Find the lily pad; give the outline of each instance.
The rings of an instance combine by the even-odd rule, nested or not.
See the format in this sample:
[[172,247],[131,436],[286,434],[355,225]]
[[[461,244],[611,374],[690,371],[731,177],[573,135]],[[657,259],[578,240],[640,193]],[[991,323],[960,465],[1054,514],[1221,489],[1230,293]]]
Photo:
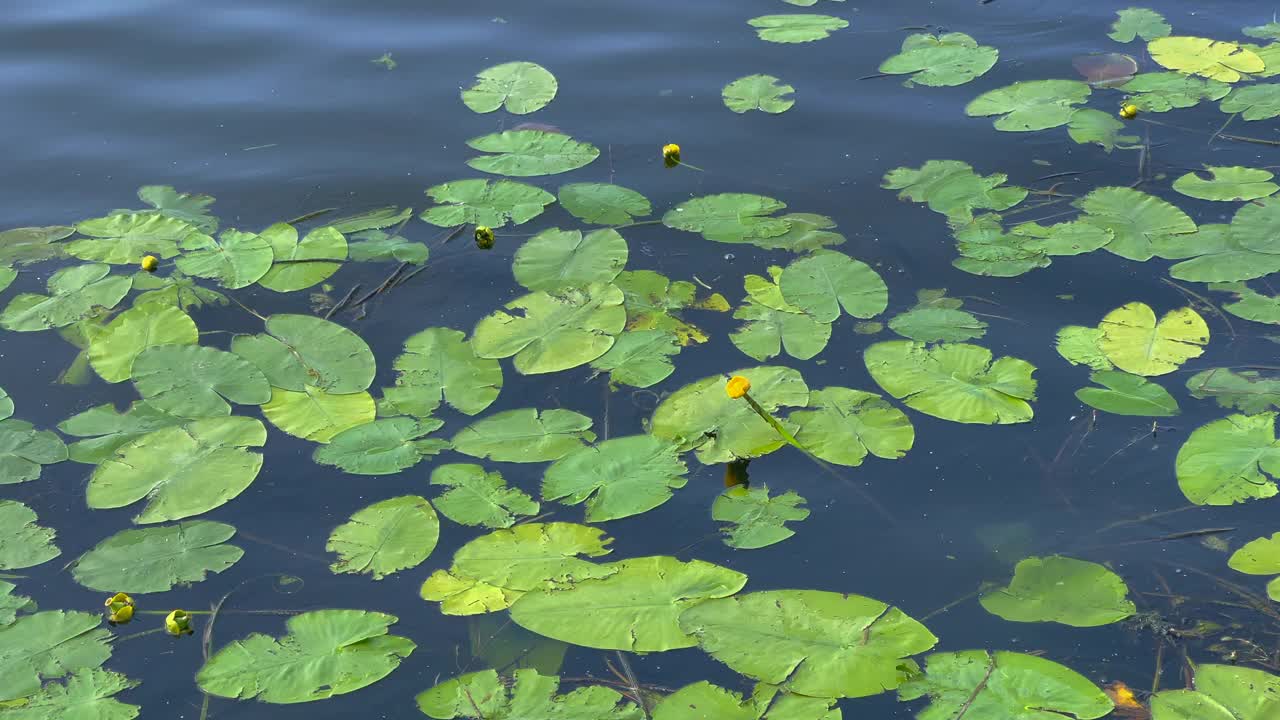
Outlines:
[[209,573],[221,573],[236,563],[243,555],[242,548],[225,544],[235,533],[235,527],[222,523],[199,520],[173,525],[124,530],[104,540],[69,565],[76,582],[87,588],[110,593],[126,587],[130,593],[157,593],[204,580]]
[[507,462],[541,462],[557,460],[596,438],[590,430],[592,420],[578,413],[563,409],[536,410],[532,407],[501,412],[481,419],[458,432],[452,439],[454,450],[469,456]]
[[230,416],[196,420],[183,426],[163,428],[141,436],[118,447],[113,457],[102,462],[96,467],[88,483],[86,498],[89,507],[95,509],[119,508],[146,499],[146,506],[133,520],[140,525],[195,516],[225,504],[245,490],[257,476],[262,464],[262,455],[249,449],[263,446],[266,441],[266,429],[258,419]]
[[1157,322],[1154,311],[1144,303],[1134,302],[1113,310],[1097,325],[1102,334],[1097,346],[1118,369],[1137,375],[1156,376],[1173,372],[1185,362],[1201,355],[1209,340],[1209,330],[1202,317],[1189,306],[1168,312]]
[[518,177],[542,176],[568,172],[588,165],[599,156],[599,149],[588,143],[576,141],[564,134],[539,130],[509,130],[468,140],[466,145],[478,151],[495,154],[473,158],[467,161],[468,166],[483,172]]
[[316,448],[312,458],[319,464],[336,466],[349,473],[363,475],[386,475],[395,474],[414,466],[427,457],[431,457],[450,447],[448,441],[425,436],[443,426],[443,422],[432,418],[417,419],[405,417],[394,417],[375,421],[349,428],[332,437],[328,444]]
[[438,204],[424,211],[420,216],[425,222],[442,227],[453,227],[466,224],[489,226],[498,228],[510,222],[519,225],[543,213],[545,207],[556,201],[555,196],[535,186],[508,180],[465,179],[433,186],[425,192]]
[[957,652],[935,653],[927,657],[925,672],[910,679],[899,688],[899,700],[908,701],[928,696],[932,704],[918,716],[929,719],[970,716],[973,720],[1026,717],[1067,717],[1079,720],[1095,720],[1111,713],[1114,704],[1092,681],[1067,667],[1041,657],[1005,651],[968,650]]
[[712,506],[712,520],[732,524],[722,528],[724,544],[737,549],[758,549],[778,543],[794,535],[795,531],[785,524],[791,521],[802,521],[810,515],[809,510],[801,506],[807,501],[793,490],[770,498],[767,485],[748,486],[739,485],[729,488],[716,498]]
[[1269,377],[1255,370],[1234,370],[1230,368],[1213,368],[1193,375],[1186,381],[1186,387],[1192,396],[1199,399],[1213,398],[1221,407],[1237,409],[1246,414],[1262,412],[1269,409],[1280,409],[1280,378]]
[[[1228,560],[1228,566],[1239,572],[1251,575],[1280,575],[1280,533],[1276,533],[1271,536],[1258,538],[1247,543],[1235,551]],[[1280,579],[1273,579],[1267,586],[1268,596],[1273,600],[1280,601]]]
[[1144,261],[1158,254],[1162,244],[1175,240],[1175,236],[1197,232],[1196,224],[1189,216],[1175,206],[1152,195],[1124,187],[1104,187],[1093,190],[1075,204],[1084,213],[1079,221],[1112,231],[1115,238],[1104,249],[1131,260]]
[[1206,424],[1193,431],[1178,451],[1176,469],[1179,486],[1190,501],[1199,505],[1227,505],[1275,496],[1279,490],[1272,478],[1280,473],[1280,444],[1276,439],[1274,428],[1276,413],[1268,412],[1254,415],[1233,415]]
[[75,233],[75,228],[66,226],[37,227],[17,228],[0,232],[0,267],[16,264],[23,265],[67,256],[65,246],[57,243]]
[[1128,43],[1139,37],[1148,41],[1167,36],[1171,31],[1171,27],[1160,13],[1147,8],[1132,7],[1117,11],[1117,18],[1114,22],[1108,36],[1117,42]]
[[153,408],[184,418],[201,418],[230,414],[230,406],[226,400],[239,404],[260,405],[271,399],[271,389],[265,376],[254,366],[237,355],[209,347],[194,345],[159,345],[145,349],[134,359],[131,374],[133,382],[139,393]]
[[1220,109],[1226,113],[1240,113],[1242,118],[1247,121],[1270,119],[1280,115],[1280,83],[1253,85],[1234,89],[1220,102]]
[[0,579],[0,627],[12,624],[20,613],[29,613],[36,611],[36,603],[28,597],[12,593],[17,587],[13,584]]
[[320,443],[328,443],[344,431],[373,422],[376,416],[376,404],[368,392],[340,394],[331,394],[312,386],[307,386],[300,392],[271,387],[270,400],[261,406],[263,415],[279,429],[291,435]]
[[99,308],[111,309],[129,292],[132,282],[130,276],[110,275],[110,267],[102,264],[87,264],[61,269],[51,275],[47,283],[48,295],[25,293],[15,296],[0,315],[0,327],[18,332],[35,331],[64,327],[85,318]]
[[11,396],[0,386],[0,420],[6,419],[12,416],[15,408]]
[[1107,53],[1091,53],[1072,57],[1072,65],[1085,80],[1094,86],[1111,87],[1129,81],[1138,71],[1138,62],[1129,54],[1109,52]]
[[470,342],[476,355],[482,358],[501,358],[515,356],[514,366],[521,374],[544,374],[569,369],[595,360],[611,348],[626,322],[622,290],[611,284],[594,283],[580,288],[562,288],[553,293],[537,291],[513,300],[478,322]]
[[1079,144],[1095,143],[1109,153],[1118,146],[1132,146],[1140,140],[1139,136],[1119,134],[1127,126],[1111,114],[1090,108],[1082,108],[1073,113],[1068,124],[1068,133],[1072,140]]
[[17,277],[18,271],[11,267],[4,267],[0,266],[0,292],[3,292]]
[[834,31],[848,27],[849,23],[845,20],[828,15],[816,14],[782,14],[760,16],[749,20],[748,24],[757,29],[757,35],[763,40],[780,43],[804,43],[826,38]]
[[785,234],[769,237],[752,237],[750,243],[763,249],[779,249],[797,253],[809,252],[826,247],[844,244],[847,240],[842,234],[829,231],[837,225],[830,217],[811,213],[788,213],[777,218],[789,224],[790,228]]
[[0,485],[15,484],[39,479],[43,466],[68,460],[68,451],[61,438],[51,431],[37,429],[26,421],[11,418],[0,421]]
[[148,303],[129,309],[117,316],[92,338],[88,356],[95,371],[107,382],[116,383],[130,379],[135,358],[148,348],[161,345],[196,345],[199,341],[198,328],[188,314],[174,307],[156,303]]
[[[212,233],[218,228],[218,220],[208,209],[215,201],[215,197],[201,193],[177,192],[173,187],[164,185],[150,185],[140,187],[137,193],[138,198],[160,215],[178,219],[191,224],[204,233]],[[114,211],[113,215],[126,214],[132,211]]]
[[972,117],[1000,115],[993,125],[1000,131],[1033,131],[1062,126],[1069,122],[1077,106],[1085,102],[1091,93],[1091,88],[1087,83],[1069,80],[1036,80],[1020,82],[983,93],[968,104],[965,109],[966,114]]
[[350,260],[358,262],[400,262],[418,265],[425,264],[429,257],[429,248],[425,243],[409,241],[399,235],[391,236],[381,230],[367,230],[358,232],[350,237],[357,242],[349,242],[348,247]]
[[1221,99],[1231,91],[1231,85],[1219,81],[1189,76],[1176,72],[1141,73],[1118,89],[1128,94],[1131,102],[1143,112],[1165,112],[1175,109],[1193,107],[1203,100],[1217,101]]
[[671,442],[651,435],[634,435],[612,439],[576,450],[552,464],[543,477],[541,493],[545,500],[558,500],[570,506],[586,502],[585,522],[594,523],[636,515],[657,507],[671,498],[673,489],[685,487],[687,468]]
[[397,206],[387,206],[347,216],[326,223],[326,227],[331,227],[346,235],[372,230],[401,225],[413,215],[412,207],[401,209]]
[[647,216],[653,211],[650,202],[646,197],[635,191],[618,185],[601,183],[574,183],[563,186],[559,189],[558,198],[563,208],[575,217],[588,223],[607,225],[619,225],[633,222],[635,218]]
[[625,266],[628,258],[628,247],[624,238],[614,229],[601,229],[585,234],[577,230],[565,231],[554,227],[536,234],[517,250],[512,263],[512,270],[517,282],[528,290],[554,292],[562,288],[612,282]]
[[257,280],[258,284],[273,291],[284,293],[309,288],[326,280],[341,268],[341,263],[348,258],[348,246],[345,237],[333,227],[315,228],[299,241],[297,231],[293,226],[283,223],[277,223],[264,230],[259,236],[271,244],[275,264]]
[[192,235],[201,235],[197,228],[185,221],[155,213],[144,212],[115,215],[77,223],[77,232],[91,237],[73,241],[66,245],[67,254],[82,260],[112,264],[136,264],[146,255],[153,255],[165,260],[179,254],[178,242],[202,242],[200,238],[188,238]]
[[1179,413],[1179,408],[1175,399],[1161,386],[1144,378],[1117,371],[1094,372],[1089,379],[1105,388],[1087,387],[1076,391],[1076,397],[1087,405],[1111,414],[1150,417],[1169,417]]
[[[1207,167],[1206,171],[1211,177],[1205,180],[1196,173],[1188,173],[1176,179],[1173,183],[1173,189],[1185,195],[1205,200],[1222,201],[1235,201],[1252,200],[1270,195],[1280,190],[1280,186],[1272,182],[1273,174],[1269,171],[1236,166],[1234,167]],[[1275,114],[1280,115],[1280,104]]]
[[776,356],[785,348],[787,354],[801,360],[807,360],[821,353],[828,343],[832,330],[831,322],[820,322],[792,305],[795,311],[779,310],[749,299],[739,306],[733,315],[734,319],[746,321],[729,336],[734,345],[748,356],[759,361],[765,361]]
[[899,610],[876,600],[858,595],[810,590],[781,590],[751,593],[700,604],[682,613],[680,627],[697,638],[700,647],[735,671],[760,681],[785,686],[793,693],[826,698],[873,696],[898,686],[902,674],[899,665],[914,666],[908,657],[932,648],[938,639],[925,627]]
[[388,627],[398,621],[395,616],[370,611],[329,609],[306,612],[289,618],[286,624],[289,633],[279,639],[259,633],[229,643],[208,659],[195,678],[202,691],[212,695],[236,699],[255,699],[270,703],[294,703],[318,700],[349,693],[375,683],[390,674],[417,646],[407,638],[388,634]]
[[144,304],[164,304],[184,310],[209,306],[225,306],[230,304],[230,300],[223,294],[197,284],[195,280],[176,270],[168,276],[158,276],[143,272],[136,273],[133,277],[133,289],[140,292],[133,301],[134,307]]
[[1231,42],[1217,41],[1205,38],[1184,37],[1161,37],[1150,41],[1147,48],[1153,59],[1163,67],[1190,75],[1195,75],[1228,83],[1237,82],[1247,75],[1262,72],[1265,68],[1265,63],[1258,55]]
[[558,83],[554,75],[543,67],[535,63],[522,61],[505,63],[488,68],[477,74],[475,84],[461,92],[462,102],[476,113],[488,113],[505,106],[507,111],[517,115],[525,115],[541,109],[550,103],[557,93]]
[[214,279],[229,290],[246,287],[260,280],[271,268],[274,258],[272,246],[265,238],[257,234],[235,230],[225,230],[217,240],[206,234],[191,234],[181,241],[182,254],[176,261],[177,268],[189,276]]
[[928,290],[922,290],[917,292],[918,302],[914,307],[893,317],[888,324],[889,328],[899,335],[923,342],[949,341],[956,342],[979,338],[985,335],[987,324],[971,313],[961,309],[964,301],[946,297],[945,290],[936,292]]
[[680,352],[681,346],[675,334],[662,330],[625,331],[618,336],[614,346],[605,354],[591,362],[591,367],[598,372],[608,372],[611,386],[627,385],[639,388],[647,388],[660,382],[676,370],[671,358]]
[[793,86],[782,83],[778,78],[771,75],[758,74],[743,77],[733,81],[725,86],[722,91],[722,99],[727,108],[740,114],[753,110],[759,110],[772,114],[778,114],[790,109],[795,103],[794,97],[789,97],[796,91]]
[[354,332],[338,324],[310,315],[278,314],[268,317],[265,324],[267,333],[257,335],[236,335],[231,346],[232,351],[257,366],[273,387],[299,392],[311,385],[333,395],[361,392],[369,387],[375,374],[375,359],[368,345]]
[[725,193],[695,198],[684,202],[664,214],[661,222],[666,226],[675,229],[700,233],[708,240],[727,243],[748,243],[760,238],[776,237],[787,233],[790,228],[789,222],[780,218],[767,216],[786,207],[785,203],[765,196],[741,193]]
[[[683,687],[659,701],[653,712],[654,720],[754,720],[842,720],[841,710],[832,707],[836,700],[827,698],[814,698],[787,693],[779,687],[762,683],[756,685],[752,696],[744,700],[741,695],[704,681],[700,681]],[[799,5],[804,0],[786,0]]]
[[394,366],[399,374],[395,386],[384,389],[384,401],[397,411],[418,417],[430,416],[442,402],[467,415],[474,415],[484,410],[499,396],[503,383],[502,369],[497,360],[477,357],[470,343],[462,332],[448,328],[436,327],[420,331],[406,340],[402,354],[395,359]]
[[185,423],[186,420],[157,409],[142,400],[133,403],[122,413],[109,403],[90,408],[60,423],[57,428],[67,435],[86,438],[71,444],[68,448],[70,458],[73,462],[96,464],[111,457],[118,447],[152,431]]
[[428,558],[436,546],[439,533],[439,521],[435,511],[427,500],[419,496],[406,495],[377,502],[354,513],[348,522],[335,528],[328,538],[325,549],[338,555],[338,560],[329,566],[334,573],[367,574],[378,580],[400,571],[418,566]]
[[13,623],[0,629],[0,702],[28,698],[41,692],[41,679],[56,679],[65,677],[77,671],[99,667],[110,657],[112,633],[101,627],[101,615],[81,612],[46,611],[20,617]]
[[68,676],[65,684],[47,683],[38,692],[17,702],[4,713],[17,720],[131,720],[139,715],[140,707],[114,699],[114,695],[135,687],[139,684],[121,674],[100,668],[81,668]]
[[950,343],[927,347],[922,343],[906,341],[887,341],[873,345],[864,351],[864,361],[873,379],[887,392],[913,409],[935,417],[962,423],[1005,424],[1031,421],[1033,411],[1028,401],[1035,399],[1036,382],[1031,376],[1035,369],[1029,362],[1013,357],[1003,357],[993,362],[991,351],[979,346],[959,343]]
[[885,60],[879,67],[879,72],[898,75],[910,74],[905,83],[908,87],[914,84],[929,86],[954,86],[963,84],[983,75],[993,67],[999,56],[998,50],[993,47],[980,45],[970,36],[963,33],[954,32],[938,35],[925,33],[913,34],[905,39],[899,53]]
[[839,465],[858,466],[868,454],[887,459],[901,459],[914,443],[914,429],[909,419],[904,413],[875,394],[841,387],[829,387],[810,392],[809,409],[793,411],[788,418],[800,426],[795,435],[800,444],[822,459]]
[[1222,304],[1222,308],[1229,313],[1250,321],[1271,324],[1280,324],[1280,296],[1270,296],[1261,294],[1249,288],[1243,283],[1233,283],[1229,285],[1213,286],[1213,289],[1229,291],[1235,293],[1236,301]]
[[618,275],[614,284],[623,290],[626,313],[626,327],[627,331],[660,330],[674,334],[681,346],[705,342],[709,339],[707,334],[699,328],[683,319],[681,311],[687,309],[707,310],[717,312],[726,312],[731,308],[725,298],[717,292],[703,299],[697,298],[698,290],[693,283],[685,281],[672,281],[665,276],[650,270],[625,271]]
[[832,322],[840,316],[840,310],[860,319],[868,319],[884,311],[888,301],[888,290],[882,278],[867,264],[835,251],[819,250],[807,256],[794,261],[783,270],[779,283],[783,297],[819,322]]
[[444,682],[416,696],[418,707],[427,716],[441,720],[457,718],[472,718],[479,720],[520,717],[595,720],[642,720],[646,714],[632,702],[625,702],[621,693],[602,685],[588,685],[564,694],[558,694],[560,677],[540,675],[535,669],[517,669],[510,680],[500,676],[492,669],[467,674]]
[[526,593],[511,606],[510,613],[514,622],[535,633],[580,646],[638,652],[657,652],[694,646],[698,643],[677,622],[683,612],[707,601],[735,594],[746,582],[747,576],[724,567],[697,560],[684,562],[665,555],[622,560],[611,565],[616,571],[607,577],[576,582],[561,588]]
[[1280,678],[1261,670],[1231,665],[1199,664],[1194,675],[1194,690],[1165,690],[1152,697],[1150,705],[1153,720],[1263,720],[1275,712],[1277,705],[1275,698],[1280,691]]
[[505,528],[514,525],[518,516],[533,516],[539,513],[540,505],[521,489],[509,487],[499,472],[487,473],[480,464],[458,464],[438,465],[431,473],[432,486],[443,486],[449,488],[435,499],[435,504],[440,513],[459,524],[492,528]]
[[[54,545],[55,531],[36,524],[37,514],[21,502],[0,499],[0,528],[4,528],[0,536],[0,570],[12,570],[33,567],[59,556],[62,552]],[[0,659],[5,654],[0,650]]]
[[1127,597],[1128,589],[1121,577],[1102,565],[1060,556],[1026,558],[1019,562],[1009,586],[984,593],[979,600],[988,612],[1013,622],[1055,622],[1076,627],[1093,627],[1117,622],[1133,615],[1137,609]]
[[898,198],[915,202],[927,202],[930,210],[946,215],[949,219],[966,222],[972,219],[973,211],[984,209],[1003,211],[1020,203],[1027,195],[1027,189],[1014,186],[1002,187],[1007,180],[1007,175],[999,173],[986,176],[978,175],[968,163],[952,160],[930,160],[918,169],[900,167],[890,171],[883,178],[882,187],[901,191]]

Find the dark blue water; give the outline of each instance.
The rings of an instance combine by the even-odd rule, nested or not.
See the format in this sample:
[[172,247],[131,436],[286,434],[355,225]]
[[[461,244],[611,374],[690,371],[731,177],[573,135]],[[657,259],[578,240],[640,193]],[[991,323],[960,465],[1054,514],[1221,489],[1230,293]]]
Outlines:
[[[707,507],[721,489],[721,468],[699,466],[674,500],[651,513],[607,524],[618,558],[663,552],[720,563],[749,574],[748,589],[813,588],[869,595],[922,617],[1008,574],[1008,564],[977,539],[984,526],[1023,523],[1033,552],[1064,552],[1114,564],[1145,609],[1166,610],[1156,572],[1186,594],[1218,592],[1172,567],[1183,563],[1226,575],[1225,556],[1194,541],[1097,547],[1205,526],[1238,526],[1234,544],[1274,531],[1267,502],[1219,510],[1197,509],[1101,534],[1110,522],[1186,506],[1173,478],[1173,458],[1187,432],[1227,412],[1185,395],[1188,373],[1216,365],[1270,362],[1275,353],[1262,328],[1237,320],[1234,338],[1209,314],[1214,340],[1204,357],[1164,380],[1185,410],[1152,437],[1150,419],[1103,416],[1080,444],[1087,410],[1072,395],[1088,376],[1053,353],[1053,335],[1062,324],[1094,324],[1111,308],[1138,299],[1162,312],[1187,302],[1164,278],[1164,262],[1131,263],[1104,252],[1056,260],[1051,268],[1014,279],[982,279],[951,268],[954,247],[942,218],[878,188],[885,171],[942,157],[969,161],[980,173],[1007,172],[1012,183],[1046,189],[1050,173],[1081,171],[1057,188],[1073,194],[1137,179],[1137,154],[1073,144],[1062,129],[1030,134],[997,133],[986,118],[965,118],[962,107],[980,92],[1019,80],[1073,77],[1074,54],[1123,49],[1104,36],[1120,3],[1022,0],[821,4],[813,9],[849,19],[850,28],[805,46],[764,43],[745,23],[756,15],[797,10],[774,0],[681,3],[461,2],[414,0],[196,3],[12,0],[0,25],[2,227],[67,223],[138,205],[133,191],[147,183],[212,194],[225,227],[255,228],[324,208],[354,211],[385,205],[426,207],[425,187],[468,176],[466,140],[527,119],[555,125],[605,151],[592,166],[536,184],[613,180],[646,194],[659,212],[695,194],[755,192],[783,199],[793,211],[830,214],[850,241],[839,249],[875,265],[890,285],[890,313],[910,307],[917,289],[944,287],[995,318],[983,346],[1036,363],[1040,389],[1034,424],[1008,427],[963,426],[912,413],[917,440],[900,462],[869,461],[837,482],[793,453],[777,453],[751,464],[752,478],[805,496],[814,512],[794,538],[768,549],[736,553],[713,538]],[[328,573],[324,539],[356,509],[389,496],[425,492],[430,463],[393,477],[348,476],[310,461],[312,445],[271,430],[263,473],[246,494],[206,516],[236,525],[247,556],[228,573],[156,600],[166,607],[204,608],[238,583],[281,571],[304,578],[302,590],[281,595],[266,578],[238,589],[230,606],[244,609],[352,607],[392,612],[419,650],[385,681],[353,695],[295,708],[214,700],[210,718],[414,717],[413,695],[468,668],[467,623],[416,597],[418,584],[476,532],[445,522],[438,550],[425,565],[380,582]],[[414,220],[404,234],[433,244],[428,270],[351,322],[380,359],[378,386],[394,381],[390,361],[408,335],[436,324],[465,329],[516,294],[509,263],[523,233],[576,222],[555,206],[533,223],[508,232],[493,253],[477,253],[465,239],[438,247],[441,230]],[[1087,630],[998,620],[971,600],[925,621],[947,651],[975,647],[1042,652],[1093,677],[1150,686],[1154,645],[1150,636],[1113,626]],[[96,609],[102,598],[74,584],[59,566],[127,525],[134,510],[86,512],[82,501],[88,467],[68,463],[47,468],[40,482],[6,487],[3,496],[29,503],[58,534],[64,557],[29,572],[18,588],[48,608]],[[131,386],[52,384],[76,352],[53,333],[0,334],[0,379],[24,418],[46,428],[93,404],[131,399]],[[693,273],[737,304],[743,275],[789,261],[786,254],[708,243],[693,235],[651,226],[626,231],[633,269],[652,268],[682,280]],[[198,718],[202,699],[191,677],[202,663],[198,641],[152,636],[120,643],[109,666],[143,682],[125,698],[143,707],[143,717]],[[965,32],[1001,51],[1000,64],[974,83],[954,88],[905,88],[894,78],[863,79],[897,49],[909,26]],[[519,377],[508,366],[502,398],[491,409],[564,406],[588,415],[617,435],[640,432],[655,403],[649,392],[606,394],[584,368],[552,376]],[[1202,164],[1264,166],[1279,164],[1274,147],[1205,141],[1225,117],[1212,104],[1177,114],[1176,123],[1199,133],[1149,126],[1156,180],[1143,189],[1171,197],[1167,180]],[[474,114],[457,99],[476,71],[511,59],[539,62],[560,78],[556,101],[528,118]],[[1181,33],[1227,38],[1272,18],[1265,2],[1151,2]],[[698,315],[714,342],[685,350],[659,394],[706,375],[755,365],[725,340],[736,323],[726,316]],[[811,388],[837,385],[874,390],[860,353],[871,341],[839,324],[820,364],[799,363]],[[755,72],[774,74],[797,87],[796,106],[784,115],[732,114],[720,102],[724,83]],[[642,680],[673,687],[705,678],[741,690],[741,679],[695,649],[635,659]],[[255,631],[281,634],[282,617],[228,614],[218,621],[213,646]],[[906,717],[914,711],[887,696],[844,703],[846,717]],[[254,319],[232,307],[196,314],[201,329],[257,331]],[[240,298],[269,312],[306,312],[307,297],[248,290]],[[338,292],[379,282],[389,267],[350,264],[331,280]],[[1176,198],[1199,223],[1222,222],[1236,206]],[[599,652],[571,648],[565,674],[605,673]],[[665,171],[657,149],[674,141],[703,173]],[[542,465],[501,466],[509,482],[536,491]],[[45,269],[23,275],[6,294],[43,287]],[[1257,122],[1234,132],[1276,140],[1273,122]],[[1120,96],[1096,90],[1090,105],[1112,112]],[[890,510],[892,521],[870,510],[858,488]],[[445,411],[447,434],[468,421]],[[579,509],[557,508],[556,520],[577,520]],[[372,61],[391,52],[395,70]]]

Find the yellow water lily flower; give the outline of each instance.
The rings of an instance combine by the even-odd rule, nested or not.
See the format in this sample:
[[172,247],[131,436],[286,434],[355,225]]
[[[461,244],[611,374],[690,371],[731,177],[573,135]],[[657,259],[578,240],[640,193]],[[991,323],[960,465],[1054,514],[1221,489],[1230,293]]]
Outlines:
[[135,604],[132,598],[125,593],[121,592],[110,597],[105,601],[104,605],[107,609],[107,614],[108,622],[114,625],[128,623],[133,617],[135,608]]
[[164,622],[164,626],[167,633],[175,637],[192,634],[194,631],[190,626],[190,622],[191,618],[190,614],[180,609],[175,609],[166,616]]
[[662,155],[665,165],[669,168],[674,167],[680,163],[681,159],[681,149],[679,145],[674,143],[664,145],[662,149]]
[[495,236],[494,232],[490,227],[484,226],[477,226],[474,233],[474,237],[477,247],[487,250],[493,247],[495,243]]
[[738,399],[745,396],[751,387],[750,381],[746,378],[741,376],[734,376],[728,380],[726,387],[726,392],[729,398],[734,399]]
[[1139,114],[1139,109],[1135,104],[1127,103],[1122,105],[1119,111],[1119,116],[1122,118],[1127,120],[1135,118]]
[[140,263],[141,269],[150,273],[155,272],[159,263],[157,257],[150,255],[148,255],[143,257]]

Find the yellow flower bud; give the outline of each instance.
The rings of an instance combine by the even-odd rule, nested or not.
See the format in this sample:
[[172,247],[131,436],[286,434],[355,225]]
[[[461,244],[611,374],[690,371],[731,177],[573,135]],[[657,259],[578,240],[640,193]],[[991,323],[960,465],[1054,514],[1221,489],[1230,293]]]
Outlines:
[[106,608],[108,622],[114,625],[128,623],[133,617],[135,606],[133,599],[128,595],[124,593],[118,593],[106,599],[104,605]]
[[751,388],[750,382],[747,378],[740,376],[734,376],[728,380],[726,387],[726,391],[729,398],[734,399],[738,399],[744,397]]
[[155,256],[147,255],[142,258],[140,265],[142,270],[150,273],[155,272],[158,267],[158,260]]
[[681,157],[681,147],[677,144],[665,144],[662,149],[662,155],[665,166],[669,168],[674,167],[680,163]]
[[475,244],[481,249],[487,250],[492,248],[495,243],[495,236],[494,232],[490,227],[484,226],[476,226],[474,234]]
[[1122,118],[1127,120],[1135,118],[1139,114],[1139,109],[1135,104],[1127,103],[1122,105],[1119,111],[1119,116]]
[[190,626],[190,622],[191,616],[186,612],[180,609],[175,609],[168,614],[164,621],[164,626],[167,633],[176,637],[192,634],[194,631]]

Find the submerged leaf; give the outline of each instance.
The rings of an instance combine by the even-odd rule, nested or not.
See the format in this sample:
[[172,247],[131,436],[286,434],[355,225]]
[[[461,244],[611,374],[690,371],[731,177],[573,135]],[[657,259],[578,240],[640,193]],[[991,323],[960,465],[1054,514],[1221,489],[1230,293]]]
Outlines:
[[353,513],[349,521],[335,528],[330,535],[325,549],[338,555],[339,560],[329,566],[334,573],[367,574],[378,580],[402,570],[418,566],[428,558],[436,545],[439,533],[439,521],[435,511],[427,500],[419,496],[407,495],[377,502]]
[[596,438],[590,430],[592,420],[578,413],[563,409],[536,410],[532,407],[501,412],[481,419],[458,432],[452,439],[454,450],[465,455],[497,461],[518,462],[540,462],[556,460]]
[[204,580],[210,572],[220,573],[235,564],[243,555],[242,548],[225,544],[235,533],[235,528],[227,524],[198,520],[173,525],[124,530],[102,541],[70,565],[75,580],[84,587],[109,593],[125,587],[131,593],[157,593]]
[[[36,566],[59,556],[62,552],[54,545],[55,531],[36,524],[37,514],[21,502],[0,499],[0,570],[12,570]],[[4,651],[0,648],[0,658]]]
[[759,110],[773,114],[782,113],[794,106],[795,100],[791,95],[796,91],[793,86],[781,83],[779,79],[771,75],[758,74],[743,77],[733,81],[725,86],[722,91],[723,102],[730,110],[740,114],[753,110]]
[[966,714],[973,718],[1066,717],[1078,720],[1095,720],[1111,713],[1114,704],[1091,680],[1062,665],[1040,657],[1005,651],[970,650],[957,652],[935,653],[926,658],[926,670],[905,682],[899,690],[899,700],[908,701],[928,696],[932,704],[919,715],[923,718],[955,718]]
[[1267,412],[1254,415],[1232,415],[1206,424],[1193,431],[1179,449],[1176,460],[1176,473],[1179,486],[1188,500],[1198,505],[1227,505],[1272,497],[1280,492],[1273,478],[1280,475],[1280,446],[1275,433],[1276,412]]
[[910,86],[914,83],[929,86],[954,86],[966,83],[984,74],[994,66],[999,56],[998,49],[988,46],[980,46],[971,36],[961,33],[954,32],[938,35],[925,33],[913,34],[905,39],[899,53],[885,60],[879,67],[879,72],[891,74],[911,74],[905,84]]
[[535,112],[550,103],[557,93],[558,84],[554,75],[540,65],[530,62],[508,62],[488,68],[477,74],[475,84],[461,92],[462,102],[476,113],[488,113],[504,106],[509,113],[520,115]]
[[687,468],[670,442],[651,435],[634,435],[612,439],[576,450],[552,464],[543,477],[541,492],[545,500],[557,500],[570,505],[586,502],[586,522],[600,522],[636,515],[657,507],[671,498],[673,489],[685,487]]
[[556,201],[555,196],[535,186],[508,180],[465,179],[433,186],[425,191],[438,204],[424,211],[420,216],[426,222],[442,227],[452,227],[469,224],[498,228],[510,222],[519,225],[543,213],[545,207]]
[[1179,408],[1175,399],[1161,386],[1144,378],[1117,371],[1093,372],[1090,379],[1106,388],[1087,387],[1076,391],[1075,395],[1082,403],[1111,414],[1151,417],[1166,417],[1178,414]]
[[431,473],[431,485],[450,488],[435,499],[435,504],[440,513],[459,524],[495,528],[506,528],[514,524],[519,516],[532,516],[538,513],[540,505],[521,489],[508,487],[500,472],[486,473],[482,466],[474,464],[447,464],[436,467]]
[[476,157],[466,161],[469,166],[482,172],[519,177],[539,176],[563,173],[580,168],[594,161],[599,155],[599,149],[588,143],[576,141],[564,134],[539,130],[509,130],[468,140],[467,145],[475,150],[496,154]]
[[588,685],[564,694],[558,694],[560,677],[540,675],[535,669],[516,669],[511,679],[500,677],[494,669],[471,673],[449,680],[417,695],[418,708],[427,716],[441,720],[468,718],[479,720],[502,718],[536,718],[572,720],[642,720],[646,714],[632,702],[625,702],[621,693],[602,685]]
[[801,506],[805,503],[805,499],[793,491],[770,498],[767,485],[762,484],[748,487],[739,485],[729,488],[716,498],[712,506],[712,520],[731,523],[733,526],[721,528],[725,545],[738,549],[758,549],[778,543],[794,535],[795,531],[785,525],[788,521],[802,521],[810,515],[809,510]]
[[1091,627],[1118,622],[1136,613],[1135,605],[1127,597],[1128,589],[1122,578],[1104,566],[1094,563],[1060,556],[1026,558],[1018,562],[1009,586],[984,593],[979,600],[988,612],[1013,622],[1055,622],[1076,627]]
[[1031,376],[1035,369],[1029,362],[1013,357],[1003,357],[993,362],[991,351],[979,346],[957,343],[942,344],[930,347],[910,341],[887,341],[873,345],[864,351],[864,361],[873,379],[888,393],[919,412],[961,423],[1005,424],[1031,421],[1033,411],[1028,401],[1035,399],[1036,382]]

